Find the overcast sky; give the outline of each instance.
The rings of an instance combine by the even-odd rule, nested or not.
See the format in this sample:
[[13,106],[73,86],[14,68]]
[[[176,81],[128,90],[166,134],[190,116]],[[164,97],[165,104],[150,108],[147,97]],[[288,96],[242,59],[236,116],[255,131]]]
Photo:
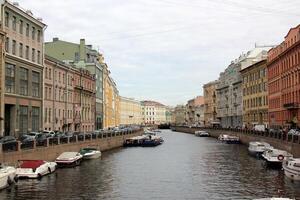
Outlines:
[[61,39],[78,43],[80,38],[85,38],[87,44],[91,44],[103,54],[115,80],[122,96],[131,97],[141,100],[147,99],[156,100],[168,105],[184,104],[189,99],[202,94],[202,85],[218,78],[220,72],[226,68],[230,62],[241,54],[253,48],[255,43],[262,45],[279,44],[290,28],[300,24],[300,2],[296,0],[250,0],[246,1],[236,0],[87,0],[83,1],[75,0],[19,0],[20,7],[31,9],[35,16],[42,17],[44,22],[48,25],[46,32],[46,41],[52,40],[53,36]]

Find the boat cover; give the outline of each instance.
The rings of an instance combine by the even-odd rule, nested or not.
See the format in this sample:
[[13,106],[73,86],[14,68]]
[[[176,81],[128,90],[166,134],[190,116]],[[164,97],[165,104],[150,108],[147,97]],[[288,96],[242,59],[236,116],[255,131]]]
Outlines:
[[22,165],[21,163],[20,168],[30,168],[35,169],[39,167],[45,163],[45,161],[41,160],[31,160],[29,161],[22,161]]

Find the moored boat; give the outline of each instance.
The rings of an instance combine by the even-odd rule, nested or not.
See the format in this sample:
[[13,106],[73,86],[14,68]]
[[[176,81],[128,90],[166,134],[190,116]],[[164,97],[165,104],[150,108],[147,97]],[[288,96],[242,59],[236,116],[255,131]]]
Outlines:
[[267,166],[272,167],[281,168],[282,166],[283,161],[286,160],[290,159],[294,156],[286,151],[281,150],[277,149],[270,147],[272,148],[269,148],[265,151],[263,152],[262,156],[264,159]]
[[86,148],[84,148],[80,149],[79,153],[83,156],[83,159],[96,159],[100,157],[101,155],[101,151],[97,150],[96,148],[88,147]]
[[163,143],[164,142],[163,138],[159,136],[154,136],[150,135],[142,141],[141,146],[144,147],[151,147],[159,145]]
[[265,151],[270,148],[271,148],[271,145],[265,142],[261,142],[255,141],[254,142],[250,142],[249,144],[248,151],[250,155],[257,157],[261,157],[261,156],[263,153]]
[[138,136],[126,139],[125,140],[123,144],[124,147],[132,147],[141,146],[142,142],[148,137],[145,135],[141,135],[143,136]]
[[15,182],[17,181],[16,173],[16,169],[14,167],[8,166],[1,166],[0,169],[0,189],[3,189],[9,186]]
[[300,158],[293,158],[288,160],[284,162],[283,163],[283,167],[285,176],[286,176],[291,179],[296,181],[300,181]]
[[228,144],[239,144],[240,142],[240,141],[239,137],[235,136],[228,135],[224,134],[221,134],[218,138],[219,140]]
[[80,153],[76,152],[64,152],[58,157],[57,157],[55,161],[59,167],[72,167],[80,165],[81,161],[83,157]]
[[19,166],[16,171],[16,174],[18,178],[30,178],[34,179],[36,178],[40,178],[55,171],[56,169],[57,164],[54,162],[49,162],[41,160],[21,160]]
[[208,133],[205,131],[195,131],[195,136],[202,137],[209,137],[210,136],[209,133]]

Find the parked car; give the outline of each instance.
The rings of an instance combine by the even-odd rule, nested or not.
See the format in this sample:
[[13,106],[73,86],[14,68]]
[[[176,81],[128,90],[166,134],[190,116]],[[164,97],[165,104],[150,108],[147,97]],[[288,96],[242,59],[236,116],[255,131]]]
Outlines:
[[291,129],[288,131],[288,135],[298,135],[299,137],[300,133],[300,130],[296,129]]
[[0,137],[0,142],[3,146],[3,149],[8,150],[16,150],[17,148],[17,141],[15,137],[13,136],[5,136],[1,138]]
[[44,130],[43,133],[44,134],[48,135],[48,137],[52,137],[56,134],[55,133],[54,131]]
[[17,141],[15,137],[13,136],[5,136],[1,138],[0,139],[0,143],[3,144],[17,143]]

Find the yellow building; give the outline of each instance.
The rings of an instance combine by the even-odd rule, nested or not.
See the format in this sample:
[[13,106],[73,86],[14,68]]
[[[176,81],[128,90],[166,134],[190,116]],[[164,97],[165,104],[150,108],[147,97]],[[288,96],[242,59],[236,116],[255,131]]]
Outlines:
[[103,85],[104,89],[103,106],[103,128],[115,127],[120,125],[120,101],[119,92],[116,86],[116,84],[110,75],[110,72],[106,63],[105,64],[102,56],[99,60],[103,67]]
[[266,65],[267,61],[266,60],[262,60],[240,71],[243,79],[243,125],[249,127],[247,128],[251,128],[256,124],[268,126],[268,99],[267,94],[268,96],[267,85],[267,69]]
[[207,126],[211,126],[214,124],[218,123],[217,116],[217,105],[216,101],[217,101],[216,91],[216,87],[218,83],[218,81],[213,81],[203,85],[204,97],[204,125]]
[[125,125],[135,124],[138,125],[142,124],[142,117],[141,112],[142,114],[141,107],[141,103],[138,101],[132,98],[120,97],[120,115],[121,113],[120,120],[120,124]]

